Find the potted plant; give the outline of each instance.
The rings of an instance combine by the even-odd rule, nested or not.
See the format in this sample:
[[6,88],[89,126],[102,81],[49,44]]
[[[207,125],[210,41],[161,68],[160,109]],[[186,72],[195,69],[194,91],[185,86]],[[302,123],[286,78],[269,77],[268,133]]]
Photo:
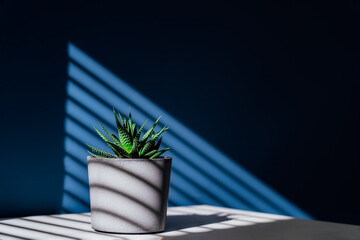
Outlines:
[[128,119],[113,110],[114,115],[118,133],[116,134],[111,133],[100,124],[104,134],[95,128],[96,131],[101,138],[110,148],[115,153],[113,154],[103,151],[87,144],[91,148],[90,154],[87,158],[90,190],[91,220],[91,225],[93,229],[100,231],[118,233],[146,233],[163,231],[165,227],[171,166],[172,158],[160,156],[170,148],[159,150],[162,138],[159,138],[162,133],[168,129],[166,126],[156,133],[155,128],[160,119],[160,116],[151,128],[141,136],[143,130],[147,121],[138,129],[132,119],[130,109]]

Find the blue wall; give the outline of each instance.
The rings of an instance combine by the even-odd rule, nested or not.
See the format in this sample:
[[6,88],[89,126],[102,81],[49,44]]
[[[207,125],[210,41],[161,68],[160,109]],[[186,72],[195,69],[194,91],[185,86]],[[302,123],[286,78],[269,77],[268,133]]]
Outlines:
[[2,155],[0,173],[0,217],[47,213],[60,211],[63,186],[64,130],[68,59],[67,49],[69,41],[76,45],[144,95],[252,174],[298,207],[316,218],[338,222],[359,223],[359,197],[354,194],[360,179],[356,174],[359,170],[358,148],[359,142],[358,96],[359,60],[358,38],[355,34],[359,17],[359,7],[351,3],[319,5],[310,2],[296,3],[273,3],[257,1],[236,6],[222,5],[190,6],[172,5],[150,6],[109,5],[95,1],[87,4],[67,2],[57,4],[47,3],[30,3],[19,1],[4,1],[0,5],[1,30],[0,49],[0,64],[2,124],[1,145]]
[[63,212],[79,212],[90,211],[89,187],[86,158],[89,154],[85,142],[99,149],[110,150],[94,131],[93,127],[98,125],[99,120],[112,132],[116,134],[112,110],[114,103],[117,111],[123,114],[131,107],[134,121],[140,127],[144,121],[150,120],[145,130],[149,129],[158,117],[161,116],[161,120],[155,130],[158,131],[166,125],[172,127],[165,134],[161,145],[172,148],[165,155],[173,158],[169,197],[169,206],[176,206],[204,204],[286,215],[303,218],[311,217],[260,181],[215,147],[199,136],[166,111],[154,103],[72,43],[69,41],[68,48],[69,57],[66,110],[65,129],[65,165],[64,192],[62,206]]

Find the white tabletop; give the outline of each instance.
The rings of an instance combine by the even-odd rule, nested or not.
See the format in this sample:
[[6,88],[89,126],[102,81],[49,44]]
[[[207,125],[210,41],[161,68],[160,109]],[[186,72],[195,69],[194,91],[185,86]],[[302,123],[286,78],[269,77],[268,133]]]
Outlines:
[[195,205],[197,206],[175,207],[170,207],[168,210],[166,229],[163,233],[149,234],[110,234],[97,232],[92,229],[90,225],[90,213],[37,216],[9,219],[0,221],[0,239],[86,239],[108,240],[123,239],[204,239],[210,240],[215,239],[223,240],[228,239],[245,240],[250,239],[285,240],[312,239],[325,240],[340,239],[355,240],[360,240],[360,226],[333,223],[293,218],[292,217],[269,214],[233,209],[203,205]]

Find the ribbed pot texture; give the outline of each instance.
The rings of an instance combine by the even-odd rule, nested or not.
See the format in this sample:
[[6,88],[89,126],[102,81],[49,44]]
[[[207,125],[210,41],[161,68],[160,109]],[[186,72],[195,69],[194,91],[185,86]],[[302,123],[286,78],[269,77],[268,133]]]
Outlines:
[[167,157],[163,158],[147,159],[126,159],[96,158],[87,156],[90,191],[91,217],[91,224],[92,228],[99,231],[117,233],[145,233],[160,232],[165,229],[166,215],[167,209],[171,164],[172,158]]

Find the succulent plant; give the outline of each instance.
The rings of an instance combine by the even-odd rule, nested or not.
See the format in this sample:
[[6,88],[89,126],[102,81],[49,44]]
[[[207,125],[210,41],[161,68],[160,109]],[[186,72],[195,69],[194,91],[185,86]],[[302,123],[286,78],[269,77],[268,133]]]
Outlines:
[[96,148],[87,144],[93,152],[87,151],[93,156],[99,158],[138,158],[155,159],[171,148],[159,149],[162,139],[162,137],[157,141],[161,134],[169,128],[164,126],[159,132],[155,133],[155,128],[161,117],[158,118],[150,129],[141,137],[141,134],[147,122],[147,119],[138,131],[135,123],[133,123],[131,116],[131,110],[129,110],[128,120],[124,114],[123,119],[120,113],[118,113],[118,117],[114,108],[113,110],[118,133],[118,135],[111,133],[99,122],[99,124],[106,135],[102,134],[99,130],[95,128],[96,131],[103,141],[105,141],[114,153],[114,155]]

